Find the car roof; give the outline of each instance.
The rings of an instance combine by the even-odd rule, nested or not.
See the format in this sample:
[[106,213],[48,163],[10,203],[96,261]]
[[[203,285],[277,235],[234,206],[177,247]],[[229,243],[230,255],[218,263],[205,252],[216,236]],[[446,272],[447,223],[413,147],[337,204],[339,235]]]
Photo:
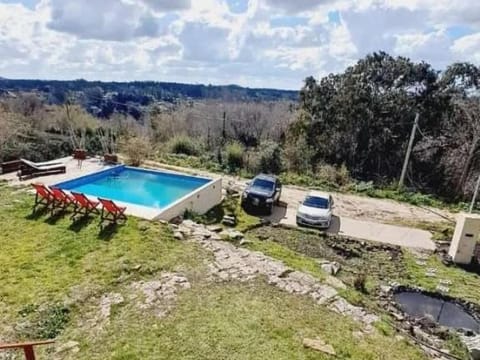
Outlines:
[[254,179],[262,179],[271,181],[275,181],[276,180],[276,176],[272,175],[265,174],[261,173],[261,174],[256,175]]
[[312,190],[310,192],[309,190],[308,196],[317,197],[322,198],[329,199],[330,195],[329,193],[320,191]]

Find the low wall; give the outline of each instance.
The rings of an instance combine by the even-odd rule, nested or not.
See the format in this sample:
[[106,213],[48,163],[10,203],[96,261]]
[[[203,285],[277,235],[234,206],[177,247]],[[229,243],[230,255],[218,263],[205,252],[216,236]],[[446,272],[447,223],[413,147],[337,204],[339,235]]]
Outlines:
[[187,209],[199,214],[203,214],[221,202],[222,198],[222,179],[220,178],[211,181],[200,188],[175,202],[163,210],[155,219],[168,221],[180,215],[183,215]]

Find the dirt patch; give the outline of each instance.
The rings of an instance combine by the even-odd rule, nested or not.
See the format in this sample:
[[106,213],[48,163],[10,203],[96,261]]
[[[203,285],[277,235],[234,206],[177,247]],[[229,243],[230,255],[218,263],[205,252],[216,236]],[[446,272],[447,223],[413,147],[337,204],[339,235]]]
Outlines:
[[265,226],[265,227],[255,229],[248,232],[248,236],[253,236],[261,240],[273,241],[282,245],[294,251],[313,258],[322,259],[326,259],[340,263],[342,267],[343,280],[350,280],[351,283],[355,275],[363,272],[367,273],[369,277],[373,277],[379,280],[386,280],[397,279],[400,275],[404,273],[405,267],[403,261],[403,252],[399,247],[375,242],[353,240],[342,236],[336,236],[324,234],[313,231],[301,231],[293,229],[287,229],[276,227]]

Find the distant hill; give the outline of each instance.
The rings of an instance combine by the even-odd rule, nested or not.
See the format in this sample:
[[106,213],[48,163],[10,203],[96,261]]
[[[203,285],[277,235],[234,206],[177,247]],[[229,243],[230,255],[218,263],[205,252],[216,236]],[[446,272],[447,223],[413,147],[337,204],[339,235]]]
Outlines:
[[97,96],[115,96],[120,95],[128,101],[137,102],[143,105],[147,102],[158,101],[174,102],[180,99],[221,99],[229,101],[268,101],[289,100],[296,101],[298,97],[298,91],[242,87],[235,85],[228,85],[222,86],[216,85],[186,84],[166,82],[143,81],[123,82],[109,82],[78,80],[65,81],[51,80],[20,80],[8,79],[0,77],[0,92],[10,91],[15,92],[20,91],[44,93],[51,102],[55,103],[63,101],[65,94],[69,92],[79,95],[83,93]]

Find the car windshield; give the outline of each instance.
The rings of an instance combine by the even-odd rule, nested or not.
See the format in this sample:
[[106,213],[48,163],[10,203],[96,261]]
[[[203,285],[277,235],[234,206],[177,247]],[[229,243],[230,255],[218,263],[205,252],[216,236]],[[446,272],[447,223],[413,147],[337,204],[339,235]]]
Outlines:
[[312,196],[307,196],[304,202],[303,203],[305,206],[323,209],[327,209],[329,206],[329,200],[325,198]]
[[252,187],[263,190],[264,191],[272,191],[274,186],[274,183],[271,181],[263,179],[255,179],[252,184]]

